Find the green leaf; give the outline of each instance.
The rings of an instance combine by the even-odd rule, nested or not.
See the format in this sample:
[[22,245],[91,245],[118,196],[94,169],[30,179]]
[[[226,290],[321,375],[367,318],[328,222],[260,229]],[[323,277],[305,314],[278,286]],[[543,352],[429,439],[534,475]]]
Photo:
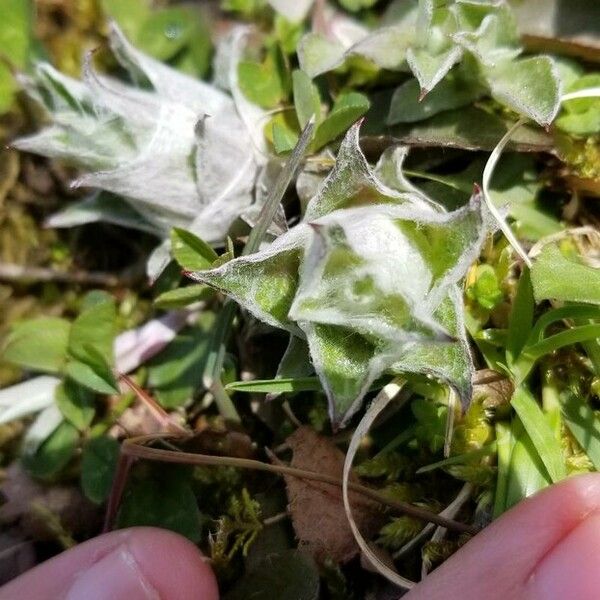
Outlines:
[[434,377],[454,388],[458,395],[464,408],[469,404],[472,390],[471,383],[472,364],[469,346],[464,329],[463,320],[464,309],[459,291],[455,288],[450,290],[448,295],[441,303],[434,313],[434,317],[437,321],[455,341],[442,343],[432,340],[428,341],[424,340],[414,346],[412,350],[404,353],[390,366],[390,372],[399,375],[410,373],[419,373],[430,377]]
[[475,274],[473,283],[467,288],[466,293],[468,297],[476,301],[483,309],[491,310],[497,306],[502,300],[504,296],[495,269],[489,264],[478,265]]
[[67,374],[80,384],[98,393],[111,394],[118,393],[118,388],[112,371],[114,338],[116,333],[116,305],[113,297],[105,292],[96,291],[88,293],[84,299],[82,311],[72,324],[69,336],[68,351],[70,356],[65,369]]
[[504,510],[507,510],[522,500],[532,495],[551,484],[551,480],[532,442],[519,418],[514,418],[511,425],[513,442],[510,460]]
[[122,198],[110,193],[101,191],[79,201],[69,203],[65,208],[50,216],[45,222],[45,226],[59,228],[63,228],[103,221],[125,227],[136,229],[150,233],[157,234],[158,228],[147,220],[131,206],[123,202]]
[[12,362],[24,367],[51,373],[58,373],[64,368],[71,324],[64,319],[51,317],[30,320],[14,325],[6,340],[2,354],[5,360]]
[[202,326],[196,326],[188,328],[182,332],[159,354],[148,363],[148,376],[147,385],[153,389],[160,404],[166,408],[175,408],[189,402],[197,390],[202,387],[202,375],[211,334],[210,327],[212,319],[211,313],[207,313],[209,318],[204,319]]
[[[69,336],[68,352],[76,359],[85,362],[89,359],[94,363],[98,362],[96,355],[100,356],[106,364],[110,365],[113,361],[113,345],[116,332],[116,307],[114,298],[105,292],[90,292],[84,299],[83,310],[72,324]],[[90,359],[90,348],[93,348],[93,355]]]
[[275,151],[278,154],[289,152],[294,149],[298,141],[298,133],[294,130],[286,126],[285,122],[281,122],[277,120],[273,120],[272,125],[272,139]]
[[[288,56],[296,53],[296,48],[304,31],[303,22],[294,22],[279,14],[275,16],[274,23],[274,35],[283,50]],[[312,0],[307,1],[312,3]]]
[[495,425],[497,454],[497,478],[494,498],[493,517],[495,519],[506,510],[507,492],[509,483],[511,456],[515,442],[512,432],[513,427],[509,424],[499,420]]
[[564,228],[557,217],[548,211],[547,203],[537,198],[542,187],[534,158],[522,153],[510,153],[503,157],[499,163],[494,174],[491,198],[495,205],[501,209],[506,209],[515,222],[515,226],[518,237],[531,240],[537,240],[542,237],[556,233]]
[[[419,122],[415,124],[397,124],[387,132],[400,142],[410,145],[438,147],[460,148],[470,150],[492,150],[508,129],[507,123],[497,115],[485,111],[474,106],[469,106],[464,108],[440,113],[423,122]],[[543,131],[529,127],[521,127],[512,138],[511,147],[518,150],[535,151],[547,151],[554,147],[552,139]]]
[[522,382],[528,377],[536,362],[544,356],[548,355],[563,347],[579,343],[585,344],[586,343],[596,342],[600,337],[600,324],[583,324],[585,325],[576,326],[543,339],[539,339],[541,336],[532,335],[515,362],[510,366],[515,379],[518,383]]
[[[594,98],[586,98],[567,101],[562,104],[563,113],[555,120],[555,125],[562,130],[577,136],[589,136],[600,132],[600,99]],[[600,74],[596,73],[590,73],[578,78],[576,81],[567,88],[566,92],[573,92],[589,88],[600,87]]]
[[277,371],[276,379],[285,379],[304,378],[309,376],[315,372],[310,361],[309,349],[306,340],[290,334],[289,343],[282,358]]
[[268,52],[263,63],[243,61],[238,64],[238,81],[241,90],[248,100],[264,108],[273,108],[286,98],[289,92],[289,74],[285,59],[281,51],[277,46],[273,46]]
[[95,403],[94,395],[87,389],[68,379],[66,379],[57,389],[55,393],[55,400],[58,407],[65,418],[68,421],[80,431],[87,429],[93,420],[95,413]]
[[537,343],[530,346],[526,346],[523,350],[523,354],[526,358],[536,360],[561,348],[570,345],[600,338],[600,324],[589,324],[574,327],[551,336]]
[[593,464],[596,470],[600,472],[600,422],[597,412],[582,398],[576,394],[567,391],[559,395],[561,409],[561,413],[568,428],[579,444],[583,449]]
[[317,600],[319,596],[319,572],[312,559],[308,554],[298,550],[288,550],[283,552],[269,556],[244,575],[236,584],[233,589],[224,596],[224,600],[246,600],[250,597],[254,600],[270,600],[275,597],[279,600]]
[[321,119],[321,100],[318,89],[307,74],[300,70],[294,70],[292,74],[294,103],[300,128],[304,128],[313,115],[315,118],[315,123],[319,123]]
[[453,4],[452,9],[457,18],[457,25],[459,30],[452,38],[475,58],[481,66],[493,66],[503,62],[507,63],[516,58],[520,53],[519,42],[519,33],[516,26],[516,22],[510,6],[505,3],[480,3],[462,2]]
[[119,390],[114,375],[110,366],[100,352],[92,346],[88,345],[83,348],[79,359],[72,359],[68,361],[65,370],[66,374],[80,384],[96,392],[103,394],[118,394]]
[[230,383],[225,386],[226,391],[233,391],[247,393],[294,393],[304,391],[321,391],[322,387],[318,377],[305,377],[303,378],[283,378],[271,380],[262,380],[238,381]]
[[13,103],[15,94],[17,89],[17,86],[12,73],[7,65],[0,63],[0,115],[10,109]]
[[360,126],[356,123],[346,134],[340,146],[335,166],[326,180],[318,189],[318,193],[312,198],[305,211],[305,221],[312,221],[339,209],[353,207],[380,204],[401,204],[413,198],[405,193],[395,191],[392,185],[386,188],[382,186],[382,175],[376,173],[372,170],[359,146],[359,138]]
[[416,79],[412,79],[399,86],[393,94],[388,115],[385,121],[390,125],[414,122],[426,119],[440,112],[468,105],[482,95],[482,90],[476,81],[458,75],[454,70],[430,92],[424,98],[420,100],[420,88]]
[[173,228],[171,232],[171,248],[173,256],[180,266],[185,270],[200,270],[210,267],[214,261],[218,259],[216,252],[204,241],[192,233],[186,230],[178,228]]
[[407,61],[413,73],[418,80],[421,91],[428,94],[443,78],[449,71],[460,59],[463,51],[457,47],[451,47],[445,51],[438,54],[431,54],[428,50],[424,50],[417,48],[409,48],[407,52]]
[[453,42],[451,35],[457,30],[456,15],[444,5],[431,0],[420,0],[415,30],[415,37],[414,44],[407,50],[406,59],[411,70],[419,82],[421,89],[425,92],[431,91],[448,72],[453,65],[461,59],[464,50]]
[[259,319],[273,326],[285,329],[297,335],[302,335],[297,327],[287,318],[296,290],[298,279],[298,272],[303,251],[302,245],[307,233],[305,228],[297,226],[284,235],[277,238],[266,251],[236,258],[217,268],[192,274],[193,278],[225,292],[246,308]]
[[379,0],[340,0],[340,5],[347,10],[351,12],[358,12],[364,9],[370,8],[376,4]]
[[27,470],[35,477],[42,479],[48,479],[58,474],[69,462],[74,456],[79,440],[79,433],[75,427],[67,421],[63,421],[43,443],[33,455],[28,455],[24,457],[24,464]]
[[81,485],[85,495],[94,503],[101,504],[109,497],[113,480],[117,465],[120,446],[116,439],[106,436],[102,436],[91,439],[85,446],[82,453],[81,476]]
[[116,21],[130,39],[135,40],[140,29],[150,15],[151,11],[149,0],[101,0],[101,6],[105,15]]
[[28,66],[32,35],[32,22],[33,8],[30,0],[3,0],[2,6],[0,28],[0,51],[3,57],[9,61],[10,65],[0,62],[0,115],[10,109],[19,86],[15,80],[11,69],[25,70]]
[[152,11],[139,27],[135,40],[138,47],[143,51],[162,61],[166,61],[182,50],[194,35],[202,35],[202,32],[195,31],[196,27],[194,21],[198,19],[193,9],[178,6]]
[[118,516],[118,524],[120,528],[139,526],[152,526],[167,529],[180,534],[195,542],[199,541],[201,534],[201,515],[192,489],[190,471],[172,466],[168,469],[153,469],[149,475],[141,479],[131,481],[127,487]]
[[208,24],[205,20],[205,15],[201,13],[196,13],[194,21],[194,27],[188,41],[187,52],[183,53],[178,61],[176,56],[171,62],[179,70],[199,78],[205,79],[212,66],[213,48]]
[[184,307],[196,302],[210,298],[213,294],[212,290],[206,286],[198,284],[199,285],[190,285],[165,292],[159,295],[154,301],[154,305],[159,308],[177,308]]
[[569,258],[564,255],[556,244],[548,244],[543,248],[541,253],[534,261],[531,274],[534,294],[538,302],[547,299],[566,301],[582,302],[600,305],[600,269],[591,267]]
[[559,439],[557,439],[542,410],[529,391],[521,385],[515,391],[511,400],[511,404],[517,413],[552,481],[557,482],[566,477],[566,470]]
[[544,56],[527,58],[516,61],[507,61],[486,70],[486,76],[493,97],[518,112],[532,119],[543,126],[549,125],[554,119],[560,106],[559,89],[559,80],[552,59]]
[[527,340],[526,347],[530,347],[540,342],[544,339],[546,330],[551,324],[559,322],[566,319],[572,319],[578,322],[585,319],[600,319],[600,309],[594,306],[582,304],[569,304],[569,305],[546,311],[536,322]]
[[32,35],[33,6],[30,0],[3,0],[2,5],[2,20],[0,24],[0,47],[4,56],[8,57],[12,65],[20,69],[26,68],[29,57]]
[[367,112],[370,106],[368,98],[364,95],[357,92],[347,92],[339,96],[334,105],[331,111],[322,121],[317,128],[315,134],[315,138],[312,145],[313,149],[317,150],[338,137],[342,134],[363,115]]
[[525,268],[522,273],[518,283],[517,292],[513,304],[509,322],[509,326],[506,350],[509,364],[514,363],[517,359],[523,348],[530,334],[533,324],[533,315],[535,307],[531,282],[531,278],[529,270]]
[[307,33],[300,41],[297,49],[298,57],[301,69],[310,77],[315,77],[340,65],[344,59],[345,50],[343,45],[337,41],[333,41],[318,33]]

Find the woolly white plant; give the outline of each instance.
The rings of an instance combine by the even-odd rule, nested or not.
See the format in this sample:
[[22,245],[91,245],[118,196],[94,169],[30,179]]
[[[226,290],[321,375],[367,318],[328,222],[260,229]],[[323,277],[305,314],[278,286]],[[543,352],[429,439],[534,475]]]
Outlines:
[[216,268],[191,274],[192,278],[224,291],[260,320],[291,333],[290,352],[296,357],[299,346],[306,340],[312,364],[329,399],[332,423],[343,426],[358,408],[374,381],[384,373],[428,373],[454,386],[465,403],[470,398],[471,363],[462,316],[462,300],[457,284],[477,257],[487,231],[486,220],[478,194],[463,208],[448,214],[421,194],[402,177],[401,168],[406,152],[403,148],[388,149],[373,171],[359,148],[359,124],[349,130],[340,148],[335,167],[309,203],[303,221],[257,253],[235,259]]
[[[312,77],[340,66],[349,57],[358,55],[371,61],[381,68],[412,72],[416,79],[404,83],[397,89],[388,120],[389,124],[412,120],[404,116],[403,105],[409,101],[413,104],[428,95],[427,106],[439,105],[439,111],[466,105],[487,93],[503,104],[543,125],[551,123],[559,108],[560,81],[553,60],[546,56],[521,57],[522,49],[515,17],[506,0],[451,0],[447,2],[432,0],[407,0],[396,18],[349,46],[316,32],[307,33],[299,43],[298,52],[301,67]],[[438,92],[437,88],[449,74],[451,78]],[[421,118],[432,115],[424,113]]]
[[153,232],[164,238],[173,226],[189,229],[210,243],[222,242],[230,226],[253,202],[256,175],[266,159],[261,127],[262,110],[246,101],[237,88],[237,67],[245,33],[244,28],[235,28],[221,49],[221,79],[233,95],[215,86],[185,75],[147,56],[133,47],[114,23],[110,31],[110,46],[116,58],[129,75],[132,85],[98,73],[92,67],[90,54],[86,59],[82,82],[65,76],[46,63],[37,64],[34,78],[23,78],[26,90],[48,111],[50,124],[36,134],[13,143],[19,149],[66,160],[85,171],[72,185],[96,188],[103,191],[52,217],[47,224],[57,227],[74,225],[97,220],[104,220]]

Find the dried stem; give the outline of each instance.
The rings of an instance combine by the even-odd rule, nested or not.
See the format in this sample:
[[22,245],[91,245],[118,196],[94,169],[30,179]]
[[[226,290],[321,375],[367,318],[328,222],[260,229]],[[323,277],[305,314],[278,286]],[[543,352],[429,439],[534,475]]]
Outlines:
[[[146,447],[146,444],[166,438],[172,438],[177,436],[164,434],[142,436],[125,440],[122,446],[122,455],[132,459],[145,459],[173,463],[209,466],[223,466],[264,471],[281,475],[289,476],[316,481],[341,488],[342,484],[341,479],[324,474],[288,466],[271,464],[251,459],[200,454]],[[375,490],[353,482],[349,482],[348,486],[350,490],[372,500],[402,513],[458,532],[475,534],[477,530],[471,526],[449,519],[423,508],[408,503],[393,500]]]
[[109,273],[100,272],[74,271],[65,271],[49,268],[20,265],[9,263],[0,263],[0,280],[11,282],[25,282],[29,281],[38,282],[48,282],[71,283],[107,287],[115,287],[131,285],[134,281],[132,277],[122,277]]
[[121,451],[118,462],[106,511],[103,532],[105,533],[111,530],[116,516],[125,487],[127,482],[130,469],[136,459]]

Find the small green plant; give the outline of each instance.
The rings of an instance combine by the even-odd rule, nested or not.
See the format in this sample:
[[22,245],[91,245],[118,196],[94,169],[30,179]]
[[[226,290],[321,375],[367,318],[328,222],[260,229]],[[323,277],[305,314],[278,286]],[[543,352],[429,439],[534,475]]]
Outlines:
[[[0,19],[0,137],[14,148],[0,155],[0,228],[0,267],[1,353],[18,383],[0,391],[0,454],[8,479],[20,473],[72,491],[92,511],[107,509],[107,526],[155,525],[178,531],[200,546],[215,566],[228,598],[337,598],[377,594],[376,574],[357,568],[359,553],[393,582],[406,588],[453,553],[480,527],[536,491],[577,473],[600,469],[600,286],[598,217],[600,108],[597,46],[532,27],[526,4],[501,0],[342,0],[328,5],[310,0],[226,0],[209,9],[141,0],[97,0],[79,11],[98,20],[62,40],[51,40],[59,18],[47,7],[36,16],[25,0],[7,0],[9,17]],[[67,526],[62,513],[38,498],[32,505],[60,545],[69,545],[95,533]],[[83,56],[81,78],[60,57],[85,47],[88,40],[102,47]],[[13,253],[13,238],[27,241],[27,252]],[[36,264],[20,264],[39,250]]]

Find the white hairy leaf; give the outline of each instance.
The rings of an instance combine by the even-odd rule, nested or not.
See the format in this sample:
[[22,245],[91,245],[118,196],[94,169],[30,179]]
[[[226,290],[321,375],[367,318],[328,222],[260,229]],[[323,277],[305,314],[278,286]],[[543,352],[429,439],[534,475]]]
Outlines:
[[[263,110],[244,99],[237,85],[237,65],[242,53],[246,28],[234,28],[228,39],[228,51],[221,54],[228,60],[220,61],[232,96],[212,85],[187,76],[145,55],[130,44],[116,26],[111,25],[110,42],[114,55],[139,87],[96,73],[88,56],[82,82],[70,78],[43,64],[37,66],[35,79],[23,79],[28,92],[46,107],[52,123],[39,133],[15,142],[18,148],[69,161],[85,170],[73,185],[92,187],[114,194],[108,202],[105,195],[96,196],[52,218],[49,222],[59,226],[67,226],[101,219],[154,232],[164,238],[174,226],[189,229],[210,243],[222,243],[231,224],[253,203],[255,178],[265,156],[262,126]],[[112,208],[118,195],[130,206],[126,209]]]
[[343,140],[335,166],[307,206],[304,220],[260,252],[235,259],[217,268],[192,274],[193,278],[222,290],[259,319],[307,340],[312,362],[330,402],[330,415],[335,425],[344,424],[357,409],[374,380],[387,372],[420,372],[438,377],[454,385],[464,400],[469,397],[471,366],[461,314],[462,309],[457,285],[477,256],[487,229],[478,196],[462,209],[447,214],[406,181],[401,172],[404,149],[389,150],[373,171],[358,146],[359,126],[354,125]]

